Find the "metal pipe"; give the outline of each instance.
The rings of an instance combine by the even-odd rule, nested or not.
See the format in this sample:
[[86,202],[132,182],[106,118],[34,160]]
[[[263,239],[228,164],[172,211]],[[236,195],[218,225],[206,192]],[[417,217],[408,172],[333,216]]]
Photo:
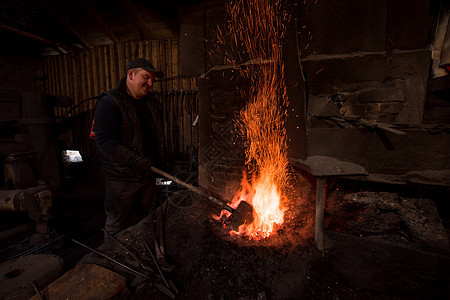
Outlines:
[[36,252],[45,248],[53,244],[61,239],[66,237],[66,235],[64,234],[62,234],[51,241],[47,243],[40,246],[38,246],[23,252],[15,255],[9,258],[8,260],[11,260],[17,258],[26,256]]
[[108,256],[96,250],[89,247],[90,246],[85,245],[78,241],[73,239],[70,239],[74,242],[97,254],[111,261],[124,268],[133,273],[142,277],[146,279],[150,279],[150,277],[129,267]]
[[103,228],[102,227],[102,231],[107,234],[109,238],[110,238],[115,242],[133,257],[134,260],[140,265],[142,269],[149,271],[151,271],[155,273],[153,269],[146,265],[138,258],[136,254],[127,247],[111,234],[106,230]]

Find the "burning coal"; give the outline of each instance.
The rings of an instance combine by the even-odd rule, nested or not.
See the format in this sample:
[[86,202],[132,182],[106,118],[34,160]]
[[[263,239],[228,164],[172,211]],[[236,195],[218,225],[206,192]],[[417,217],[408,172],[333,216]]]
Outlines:
[[[288,176],[287,167],[288,163],[286,154],[287,148],[285,124],[287,101],[284,74],[284,65],[282,59],[282,42],[285,32],[285,24],[289,17],[281,8],[279,1],[275,0],[238,0],[228,4],[227,9],[230,19],[227,30],[227,37],[231,40],[234,56],[226,59],[234,65],[244,57],[248,58],[250,62],[245,69],[241,69],[242,75],[247,76],[251,79],[252,85],[250,92],[246,97],[249,101],[246,107],[240,112],[237,124],[240,133],[245,137],[246,159],[246,168],[251,177],[251,181],[244,175],[241,184],[241,188],[232,201],[231,206],[237,207],[240,201],[246,201],[254,207],[254,219],[252,223],[241,225],[238,231],[233,233],[247,236],[251,239],[265,238],[273,233],[277,224],[281,225],[284,221],[285,205],[286,200],[283,195],[286,188]],[[226,38],[219,36],[219,42]]]

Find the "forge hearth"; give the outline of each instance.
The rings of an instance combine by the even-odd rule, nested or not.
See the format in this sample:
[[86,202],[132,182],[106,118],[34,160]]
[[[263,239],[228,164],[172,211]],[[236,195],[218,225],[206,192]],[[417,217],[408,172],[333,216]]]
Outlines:
[[[415,295],[445,295],[448,275],[448,242],[437,210],[433,202],[425,198],[409,197],[391,192],[353,192],[344,185],[336,186],[332,181],[327,185],[329,190],[326,209],[325,252],[318,252],[314,245],[314,202],[315,182],[312,177],[293,177],[292,194],[297,194],[285,216],[285,222],[274,235],[262,240],[251,240],[233,235],[211,216],[219,213],[221,209],[186,190],[178,191],[152,215],[146,218],[138,224],[123,231],[116,237],[148,262],[152,261],[145,249],[144,240],[153,248],[154,240],[163,241],[164,249],[175,269],[169,276],[181,290],[176,299],[232,299],[265,297],[269,299],[327,299],[338,296],[344,299],[379,299],[381,294],[400,299],[406,299]],[[98,264],[126,276],[130,283],[128,290],[122,292],[122,297],[151,298],[165,297],[146,280],[141,280],[94,254],[88,254],[81,262]],[[97,249],[138,270],[138,264],[119,247],[105,243]]]
[[418,189],[367,183],[343,179],[337,179],[329,181],[327,199],[325,207],[325,219],[324,246],[329,269],[349,281],[355,287],[377,291],[383,294],[399,297],[440,298],[449,293],[450,289],[449,280],[450,252],[448,236],[437,203],[445,201],[444,193],[434,190]]
[[335,200],[333,195],[329,197],[328,205],[326,206],[327,216],[326,229],[333,231],[398,245],[419,251],[423,251],[443,255],[449,255],[450,251],[448,238],[441,218],[434,202],[430,199],[402,195],[398,193],[378,192],[357,192],[348,194]]
[[[145,250],[144,241],[153,246],[155,237],[157,241],[163,240],[166,252],[176,270],[170,275],[181,291],[177,299],[206,299],[210,297],[233,299],[244,297],[255,299],[264,293],[268,299],[298,298],[305,294],[307,277],[307,266],[311,261],[311,256],[314,249],[311,234],[305,234],[305,228],[312,228],[313,221],[306,218],[306,213],[287,216],[287,220],[274,236],[258,241],[229,235],[227,229],[223,228],[221,223],[213,219],[212,214],[219,214],[221,209],[187,191],[180,191],[170,198],[153,216],[149,216],[137,225],[123,231],[117,235],[118,239],[150,263],[151,259]],[[97,249],[138,270],[138,265],[118,247],[110,244],[105,244]],[[89,254],[80,262],[85,263],[96,263],[125,275],[132,281],[134,276],[124,273],[122,269],[99,257],[95,254]],[[159,292],[150,286],[148,282],[135,283],[133,293],[143,297],[160,297]],[[311,207],[305,202],[297,201],[297,207],[291,208],[297,212],[311,212]]]

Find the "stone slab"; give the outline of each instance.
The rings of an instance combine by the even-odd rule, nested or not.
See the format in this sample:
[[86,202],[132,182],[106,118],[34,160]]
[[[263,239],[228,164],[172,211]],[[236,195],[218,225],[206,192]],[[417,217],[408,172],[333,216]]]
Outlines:
[[428,77],[431,64],[431,50],[425,49],[418,49],[420,50],[406,51],[396,51],[389,57],[389,61],[386,72],[386,75],[392,78],[405,78],[413,76]]
[[398,113],[403,109],[404,105],[405,104],[397,102],[393,102],[391,103],[384,103],[380,105],[380,113],[383,114],[394,114]]
[[438,170],[450,169],[450,154],[447,147],[450,143],[450,135],[444,131],[436,133],[431,133],[424,129],[398,129],[407,133],[404,135],[397,135],[393,133],[363,128],[348,128],[344,129],[324,128],[313,128],[308,131],[307,148],[307,152],[308,156],[319,155],[333,157],[339,160],[352,162],[362,166],[370,173],[400,174],[404,174],[411,171]]
[[381,52],[374,54],[361,53],[356,55],[336,56],[320,56],[316,57],[312,56],[302,60],[303,71],[304,70],[310,93],[316,95],[336,92],[335,89],[342,85],[350,83],[355,83],[369,81],[374,81],[378,82],[382,81],[385,77],[387,61],[387,56]]
[[399,88],[387,87],[389,88],[384,88],[368,90],[360,93],[358,97],[360,103],[381,102],[401,101],[405,101],[405,93],[403,89]]
[[332,157],[320,156],[311,156],[306,158],[306,160],[296,159],[290,158],[289,162],[295,166],[299,167],[304,170],[316,177],[327,176],[364,175],[368,175],[367,171],[362,167],[354,163],[342,161],[340,161]]
[[57,278],[63,271],[63,261],[59,256],[47,254],[34,254],[8,261],[0,265],[0,299],[27,299],[32,296],[35,292],[31,282],[33,281],[37,287],[41,287],[45,286]]

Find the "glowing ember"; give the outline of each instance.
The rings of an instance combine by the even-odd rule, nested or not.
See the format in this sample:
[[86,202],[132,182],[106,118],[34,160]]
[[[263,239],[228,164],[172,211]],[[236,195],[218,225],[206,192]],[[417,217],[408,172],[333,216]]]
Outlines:
[[240,226],[238,232],[231,232],[241,235],[245,235],[255,239],[268,237],[273,232],[275,223],[278,224],[283,224],[284,212],[286,210],[281,208],[281,197],[277,187],[270,176],[261,175],[265,177],[258,178],[255,183],[251,184],[244,177],[241,183],[242,187],[240,191],[233,200],[232,206],[237,207],[241,201],[245,201],[253,205],[254,211],[254,221],[250,224],[245,224]]
[[[245,235],[252,239],[265,238],[274,232],[275,224],[283,224],[285,208],[282,194],[286,187],[288,174],[287,169],[285,118],[287,104],[281,43],[286,29],[283,24],[288,18],[287,14],[281,11],[281,4],[276,0],[239,0],[233,2],[226,7],[231,18],[228,28],[228,35],[237,51],[239,62],[242,55],[254,62],[241,71],[242,75],[251,77],[252,87],[248,97],[249,103],[240,113],[240,117],[237,123],[239,129],[246,141],[246,166],[253,178],[249,183],[245,175],[241,184],[241,189],[232,201],[231,207],[237,207],[240,201],[245,201],[251,204],[255,210],[254,221],[250,224],[245,224],[239,227],[237,234]],[[236,64],[236,59],[232,57],[226,60]],[[219,36],[218,41],[225,41],[224,37]]]

